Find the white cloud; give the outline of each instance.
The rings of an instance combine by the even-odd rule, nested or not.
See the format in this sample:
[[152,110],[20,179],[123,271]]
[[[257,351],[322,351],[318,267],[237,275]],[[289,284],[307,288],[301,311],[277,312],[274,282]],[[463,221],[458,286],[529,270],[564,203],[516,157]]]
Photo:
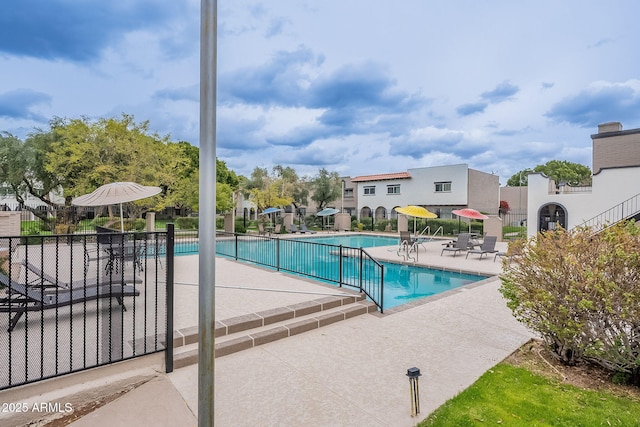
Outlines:
[[[620,0],[614,8],[604,2],[585,5],[580,1],[484,4],[469,0],[449,4],[407,0],[392,6],[377,0],[361,3],[336,0],[256,3],[251,0],[219,3],[218,74],[219,78],[218,155],[241,174],[249,174],[255,166],[267,167],[287,161],[301,173],[313,174],[322,166],[346,175],[383,173],[439,164],[465,163],[488,172],[498,169],[501,176],[557,158],[590,165],[590,136],[600,121],[622,121],[626,129],[640,127],[640,77],[633,55],[640,39],[633,0]],[[46,126],[51,117],[100,117],[131,113],[140,121],[149,120],[153,131],[197,144],[199,112],[199,1],[130,0],[124,5],[88,0],[81,7],[62,0],[52,0],[47,5],[56,11],[45,25],[32,17],[20,26],[0,25],[0,67],[4,74],[0,86],[0,112],[0,129],[25,136],[27,129]],[[33,5],[35,0],[2,3],[0,17],[15,16]],[[16,100],[11,95],[16,93],[32,94]],[[73,23],[90,23],[88,29]]]

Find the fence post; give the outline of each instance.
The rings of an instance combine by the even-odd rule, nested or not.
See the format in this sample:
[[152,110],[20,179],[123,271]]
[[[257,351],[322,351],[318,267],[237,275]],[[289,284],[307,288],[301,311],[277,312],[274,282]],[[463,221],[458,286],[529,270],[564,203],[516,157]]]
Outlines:
[[362,286],[363,278],[363,249],[361,248],[358,250],[360,251],[359,262],[359,288],[360,292],[363,292],[363,284]]
[[380,268],[381,273],[380,282],[380,291],[379,295],[380,303],[380,311],[381,315],[383,313],[384,299],[384,265],[381,265],[381,270]]
[[[166,253],[167,260],[166,283],[166,309],[167,317],[166,321],[167,325],[166,336],[165,364],[167,373],[173,372],[173,330],[174,326],[173,321],[173,314],[174,308],[173,304],[174,300],[174,224],[170,222],[167,226]],[[156,252],[155,256],[157,257],[158,253]]]
[[280,239],[276,239],[276,267],[277,271],[280,271]]
[[339,287],[342,287],[343,279],[343,247],[341,244],[339,247]]
[[237,262],[238,259],[238,233],[235,233],[234,231],[235,250],[235,257],[234,257]]

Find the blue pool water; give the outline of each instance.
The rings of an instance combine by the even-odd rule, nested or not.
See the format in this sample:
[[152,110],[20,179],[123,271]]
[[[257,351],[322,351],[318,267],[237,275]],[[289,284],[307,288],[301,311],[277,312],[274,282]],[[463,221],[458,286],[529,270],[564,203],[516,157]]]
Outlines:
[[332,236],[327,236],[304,238],[304,241],[308,241],[316,243],[320,243],[346,246],[350,247],[361,248],[397,245],[399,242],[399,237],[363,235],[345,235],[341,236],[336,235]]
[[[383,262],[384,267],[384,309],[392,308],[419,299],[463,286],[486,278],[482,276]],[[315,251],[317,245],[296,245],[296,253],[289,256],[281,256],[280,268],[310,272],[319,271],[330,277],[338,278],[338,256],[330,251]],[[398,237],[359,235],[336,235],[296,239],[300,241],[359,248],[398,245]],[[260,241],[252,240],[238,243],[238,252],[253,260],[256,253],[263,254],[268,258],[275,258],[275,240],[266,240]],[[218,253],[234,253],[235,240],[218,240],[216,244]],[[197,243],[176,243],[176,254],[198,253]],[[351,278],[355,282],[357,268],[355,264],[351,270],[348,265],[343,274],[343,281],[349,283]],[[287,250],[286,242],[291,239],[280,239],[282,252]],[[272,259],[264,259],[265,264],[276,265]],[[352,273],[353,277],[344,277]]]

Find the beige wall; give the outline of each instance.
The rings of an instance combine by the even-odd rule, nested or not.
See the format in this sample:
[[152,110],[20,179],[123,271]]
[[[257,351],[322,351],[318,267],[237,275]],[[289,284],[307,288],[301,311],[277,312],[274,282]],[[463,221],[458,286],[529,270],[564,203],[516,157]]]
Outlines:
[[0,236],[19,236],[21,223],[20,212],[0,211]]
[[520,213],[525,213],[527,209],[528,191],[527,186],[517,187],[505,187],[500,187],[500,200],[504,200],[508,203],[511,210]]
[[500,189],[499,186],[499,176],[490,174],[472,169],[468,169],[468,207],[481,211],[486,211],[490,212],[497,211],[499,204]]
[[640,129],[634,129],[623,131],[622,126],[619,122],[612,122],[599,125],[597,134],[591,136],[593,143],[593,173],[597,174],[601,169],[610,168],[640,166]]

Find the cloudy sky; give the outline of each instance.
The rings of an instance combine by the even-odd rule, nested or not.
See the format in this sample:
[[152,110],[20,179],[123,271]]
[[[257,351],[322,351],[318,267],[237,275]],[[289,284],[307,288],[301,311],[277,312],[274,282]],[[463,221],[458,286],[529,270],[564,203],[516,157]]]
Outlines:
[[[218,121],[217,156],[238,173],[249,175],[254,167],[291,166],[302,175],[315,173],[322,167],[350,176],[404,171],[414,167],[467,163],[473,168],[500,175],[502,184],[515,172],[556,158],[591,165],[591,136],[600,122],[621,121],[625,129],[640,128],[640,3],[636,0],[549,0],[527,1],[497,0],[399,0],[395,2],[375,0],[272,0],[268,1],[220,0],[218,4]],[[137,121],[149,120],[151,129],[176,141],[199,143],[199,40],[200,0],[19,0],[0,4],[0,129],[23,138],[35,128],[46,128],[52,117],[115,117],[133,113]]]

